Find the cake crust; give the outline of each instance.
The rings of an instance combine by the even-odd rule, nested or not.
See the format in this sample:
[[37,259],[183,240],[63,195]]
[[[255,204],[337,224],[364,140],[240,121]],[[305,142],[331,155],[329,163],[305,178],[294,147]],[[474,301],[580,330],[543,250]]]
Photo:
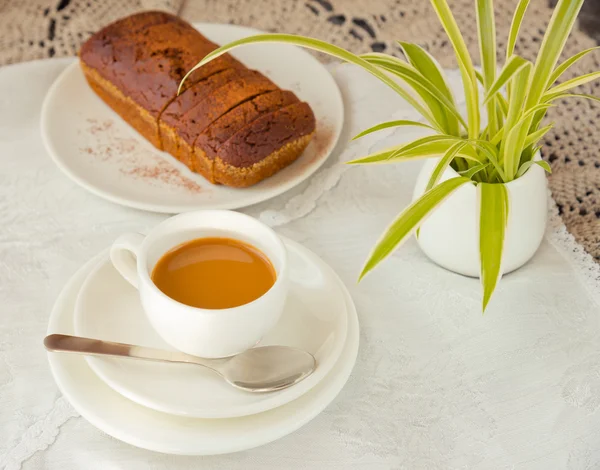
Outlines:
[[270,113],[299,101],[295,94],[290,91],[280,90],[276,90],[272,92],[263,94],[241,104],[228,112],[215,121],[198,136],[195,142],[195,147],[203,149],[206,154],[212,158],[216,157],[218,152],[222,145],[247,125],[251,123],[262,116]]
[[140,134],[157,148],[160,148],[157,120],[151,113],[127,96],[111,82],[102,77],[96,70],[82,63],[81,66],[85,77],[89,85],[100,98],[112,109],[118,114]]
[[213,175],[213,182],[217,184],[223,184],[231,187],[244,188],[254,185],[278,172],[294,162],[302,153],[308,145],[314,134],[313,133],[303,136],[286,144],[258,162],[249,167],[242,168],[233,166],[225,162],[219,157],[214,160]]

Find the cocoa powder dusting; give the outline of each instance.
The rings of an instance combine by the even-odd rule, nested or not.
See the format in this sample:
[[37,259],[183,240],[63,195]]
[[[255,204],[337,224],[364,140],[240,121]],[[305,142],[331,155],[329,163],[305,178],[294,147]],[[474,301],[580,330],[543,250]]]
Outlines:
[[179,170],[164,160],[158,159],[151,165],[140,165],[129,168],[122,168],[121,172],[127,175],[148,180],[160,181],[170,185],[176,185],[185,189],[191,192],[197,193],[203,190],[198,184],[182,175]]
[[172,164],[158,156],[151,153],[136,139],[132,137],[125,137],[125,132],[120,133],[112,120],[87,119],[88,126],[85,130],[86,134],[93,136],[96,142],[94,146],[81,147],[80,151],[102,162],[110,162],[118,165],[120,173],[155,185],[159,183],[174,187],[181,188],[193,193],[203,192],[203,188],[195,182],[181,173],[181,171]]
[[313,140],[316,150],[317,159],[321,157],[323,153],[332,150],[331,145],[336,136],[334,130],[331,126],[325,126],[318,130]]
[[317,161],[321,160],[326,157],[328,153],[332,151],[331,147],[336,136],[336,134],[333,127],[329,125],[321,126],[317,125],[317,130],[307,149],[313,148],[313,150],[310,157],[305,157],[307,150],[304,153],[299,160],[299,170],[301,171],[313,165]]
[[96,135],[113,127],[113,120],[104,120],[100,121],[96,119],[92,118],[85,119],[90,126],[88,130],[92,135]]

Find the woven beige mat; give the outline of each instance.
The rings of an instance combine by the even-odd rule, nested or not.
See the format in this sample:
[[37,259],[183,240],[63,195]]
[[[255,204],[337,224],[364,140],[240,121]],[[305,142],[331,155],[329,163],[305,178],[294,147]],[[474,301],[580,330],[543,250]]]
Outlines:
[[[144,9],[162,9],[180,13],[186,20],[242,24],[270,31],[297,33],[325,39],[355,52],[380,51],[399,54],[395,41],[400,39],[422,44],[446,67],[456,67],[451,47],[427,0],[189,0],[165,0],[104,1],[58,0],[51,3],[43,0],[0,0],[0,65],[43,57],[74,54],[80,43],[99,27],[119,17]],[[594,257],[600,261],[600,158],[597,153],[600,136],[600,107],[589,102],[572,99],[564,101],[560,109],[550,109],[548,119],[556,123],[556,130],[545,139],[542,153],[553,167],[550,186],[566,226]],[[523,25],[516,52],[529,59],[535,56],[551,11],[548,0],[532,0]],[[476,23],[473,0],[449,0],[473,54],[477,54]],[[496,0],[498,44],[503,48],[516,0]],[[578,29],[572,35],[567,45],[565,56],[595,45],[595,41]],[[600,53],[586,57],[567,76],[600,70]],[[600,81],[582,88],[582,92],[600,95]],[[584,23],[593,24],[599,20],[591,16],[583,16]]]

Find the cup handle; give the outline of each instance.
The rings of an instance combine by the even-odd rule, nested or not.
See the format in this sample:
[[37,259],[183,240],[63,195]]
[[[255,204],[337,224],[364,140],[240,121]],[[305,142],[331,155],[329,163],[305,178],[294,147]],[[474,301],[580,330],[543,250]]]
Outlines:
[[141,246],[145,236],[139,233],[125,233],[116,239],[110,249],[110,257],[113,265],[126,280],[136,288],[138,288],[139,280],[137,269],[137,257]]

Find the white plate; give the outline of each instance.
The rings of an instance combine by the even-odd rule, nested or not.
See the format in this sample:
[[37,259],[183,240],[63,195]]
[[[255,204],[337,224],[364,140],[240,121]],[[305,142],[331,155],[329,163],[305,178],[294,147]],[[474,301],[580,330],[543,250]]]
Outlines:
[[[110,388],[93,372],[83,357],[78,355],[48,353],[51,369],[60,390],[80,414],[92,424],[113,437],[138,447],[165,453],[191,455],[210,455],[241,451],[269,443],[298,429],[319,414],[338,394],[346,382],[355,363],[359,341],[359,327],[355,308],[351,298],[344,285],[339,281],[339,287],[343,290],[348,312],[348,334],[341,356],[331,372],[318,385],[298,399],[280,407],[262,413],[244,417],[214,420],[182,417],[156,412],[130,401]],[[86,277],[105,254],[105,252],[89,262],[75,274],[65,287],[57,300],[50,317],[48,333],[74,334],[73,320],[75,303],[79,291]]]
[[[277,325],[263,339],[259,345],[281,344],[299,348],[314,354],[318,365],[312,375],[296,385],[278,392],[259,394],[241,391],[232,387],[211,371],[196,366],[164,364],[116,358],[87,357],[90,367],[113,389],[137,403],[159,411],[186,416],[204,418],[229,418],[259,413],[285,404],[301,396],[321,381],[330,371],[339,357],[347,336],[347,315],[344,294],[332,269],[310,251],[294,243],[286,242],[290,268],[290,292],[283,315]],[[75,310],[75,333],[80,336],[173,350],[154,330],[143,311],[137,291],[114,268],[106,255],[89,275],[80,291]]]
[[[63,72],[49,90],[42,107],[41,130],[47,150],[62,171],[80,185],[97,195],[119,204],[149,211],[175,213],[204,208],[219,209],[237,209],[270,199],[292,188],[313,174],[325,161],[334,148],[342,129],[343,119],[343,102],[337,85],[325,67],[307,52],[297,47],[281,44],[262,44],[239,48],[233,54],[250,67],[261,71],[282,88],[292,90],[301,99],[310,103],[317,120],[317,133],[301,157],[291,165],[270,178],[250,188],[236,189],[211,184],[202,177],[191,172],[171,156],[156,149],[99,99],[87,84],[78,63],[73,63]],[[196,24],[197,28],[210,39],[221,44],[259,33],[256,29],[230,25],[208,24]]]

